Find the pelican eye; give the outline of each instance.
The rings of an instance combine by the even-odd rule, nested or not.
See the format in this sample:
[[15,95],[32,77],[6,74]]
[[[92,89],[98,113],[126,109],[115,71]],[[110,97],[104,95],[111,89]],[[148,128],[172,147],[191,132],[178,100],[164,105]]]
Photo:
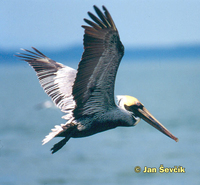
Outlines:
[[138,102],[135,104],[130,106],[124,105],[125,109],[132,112],[133,111],[138,109],[142,109],[144,107],[143,104],[142,104],[139,102]]
[[135,104],[139,107],[143,107],[142,103],[138,102]]
[[137,104],[130,106],[134,108],[138,108],[142,109],[144,107],[142,103],[138,102],[136,103]]

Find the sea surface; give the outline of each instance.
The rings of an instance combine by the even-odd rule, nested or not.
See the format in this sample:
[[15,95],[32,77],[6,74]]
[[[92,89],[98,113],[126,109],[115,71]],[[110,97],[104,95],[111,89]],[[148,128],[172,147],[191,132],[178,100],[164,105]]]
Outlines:
[[[149,61],[122,61],[117,75],[115,91],[115,95],[132,95],[139,99],[150,112],[167,128],[180,140],[177,143],[154,128],[142,120],[139,124],[134,127],[124,128],[121,127],[88,137],[75,139],[70,139],[68,143],[59,151],[52,155],[49,149],[61,139],[56,138],[43,146],[41,144],[42,139],[50,132],[54,125],[63,123],[66,121],[61,118],[62,112],[54,107],[50,108],[38,108],[41,103],[50,100],[43,91],[33,70],[25,62],[17,61],[16,65],[10,64],[0,65],[0,160],[0,185],[63,185],[67,184],[72,185],[110,185],[143,184],[153,185],[168,184],[186,185],[190,184],[195,185],[200,185],[200,59],[194,59],[188,58],[182,59],[176,58],[172,59]],[[68,63],[63,61],[59,61],[76,69],[78,62],[75,61]],[[153,168],[155,173],[143,173],[144,167]],[[180,173],[172,173],[168,172],[167,168],[178,168]],[[162,164],[165,168],[166,172],[160,174],[159,169]],[[134,170],[136,166],[141,166],[141,172],[137,174]]]

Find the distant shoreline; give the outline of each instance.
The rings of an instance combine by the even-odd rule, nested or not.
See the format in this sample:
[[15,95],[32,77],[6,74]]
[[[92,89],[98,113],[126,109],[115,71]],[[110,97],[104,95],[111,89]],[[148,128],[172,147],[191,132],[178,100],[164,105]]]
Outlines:
[[[135,60],[149,60],[154,59],[185,58],[200,58],[200,44],[192,45],[181,45],[170,47],[129,47],[125,48],[125,52],[124,59],[126,60],[130,59]],[[38,49],[47,56],[54,60],[59,61],[63,61],[80,60],[83,50],[83,46],[71,46],[73,47],[68,47],[58,50],[49,49],[49,50],[44,49],[40,48],[36,48]],[[18,52],[21,52],[20,49],[16,51],[0,49],[0,64],[2,64],[8,61],[14,63],[18,60],[14,55]],[[31,50],[31,46],[30,48],[25,48]]]

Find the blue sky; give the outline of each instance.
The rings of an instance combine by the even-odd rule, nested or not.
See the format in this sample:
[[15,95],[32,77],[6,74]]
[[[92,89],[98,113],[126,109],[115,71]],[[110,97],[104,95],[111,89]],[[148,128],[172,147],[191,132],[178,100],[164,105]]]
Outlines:
[[50,49],[68,47],[82,44],[83,34],[82,24],[84,24],[83,18],[88,18],[87,11],[90,11],[94,13],[93,5],[101,6],[105,5],[111,14],[119,31],[122,42],[126,46],[142,47],[157,46],[169,46],[185,44],[200,44],[200,0],[117,0],[95,0],[75,0],[71,1],[67,0],[22,0],[18,1],[14,0],[0,0],[0,49],[10,49],[29,48],[33,46],[37,48],[43,48]]

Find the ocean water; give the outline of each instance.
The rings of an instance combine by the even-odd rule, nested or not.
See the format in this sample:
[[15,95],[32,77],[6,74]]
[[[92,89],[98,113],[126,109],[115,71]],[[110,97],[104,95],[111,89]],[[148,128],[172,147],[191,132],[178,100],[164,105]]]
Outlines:
[[[0,99],[0,185],[63,185],[67,184],[74,185],[98,185],[102,184],[107,185],[141,184],[155,185],[160,184],[176,184],[184,185],[191,184],[195,185],[200,184],[200,81],[200,59],[189,59],[179,59],[148,61],[123,61],[120,66],[116,81],[116,95],[120,95],[125,94],[134,96],[139,99],[152,114],[179,139],[178,143],[169,138],[152,127],[142,120],[137,126],[128,128],[118,128],[101,133],[88,137],[77,139],[70,139],[68,143],[59,151],[52,155],[49,150],[53,145],[60,140],[56,138],[42,147],[41,140],[49,133],[51,128],[56,124],[65,123],[61,118],[62,114],[59,109],[54,108],[37,110],[37,105],[49,99],[40,86],[37,79],[34,71],[24,62],[19,62],[15,65],[0,65],[0,85],[1,83]],[[177,168],[182,169],[182,173],[159,172],[160,165],[170,168]],[[156,173],[143,173],[144,166],[156,169]],[[137,174],[134,170],[136,166],[141,166],[141,172]],[[73,62],[71,66],[76,68],[78,62]]]

